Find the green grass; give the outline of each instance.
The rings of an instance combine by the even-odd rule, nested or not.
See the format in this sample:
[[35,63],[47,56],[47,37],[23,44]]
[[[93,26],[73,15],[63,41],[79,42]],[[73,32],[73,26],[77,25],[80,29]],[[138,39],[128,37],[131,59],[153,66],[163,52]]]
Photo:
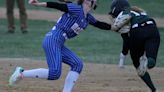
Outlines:
[[[25,0],[25,5],[27,9],[35,9],[35,10],[46,10],[46,11],[53,11],[54,9],[48,9],[48,8],[44,8],[44,7],[36,7],[28,4],[28,0]],[[5,2],[6,0],[0,0],[0,7],[6,7],[6,2]],[[17,3],[16,3],[16,0],[15,0],[15,6],[13,7],[18,8]],[[47,0],[40,0],[40,1],[47,1]],[[55,1],[55,0],[48,0],[48,1]],[[56,1],[57,1],[57,0]]]
[[[22,58],[41,59],[45,59],[44,53],[41,44],[45,34],[46,33],[50,30],[54,23],[53,22],[43,21],[39,21],[29,20],[29,33],[27,34],[22,34],[20,30],[19,29],[19,23],[17,19],[16,22],[17,26],[16,33],[14,34],[7,34],[6,31],[7,31],[6,26],[7,24],[6,19],[0,19],[1,24],[0,27],[0,57],[3,58]],[[90,26],[88,28],[77,37],[66,42],[66,46],[76,53],[81,57],[84,62],[101,63],[114,64],[118,63],[119,58],[119,54],[121,50],[122,45],[122,41],[120,35],[116,33],[112,32],[109,32],[97,29]],[[163,63],[164,57],[163,55],[164,51],[164,29],[160,29],[161,35],[161,45],[159,51],[158,61],[157,65],[160,66],[164,66],[164,61]],[[128,57],[126,64],[131,64],[131,60],[129,56]]]
[[[131,5],[135,5],[145,9],[148,13],[150,16],[157,17],[164,17],[163,14],[164,16],[163,8],[164,10],[164,6],[163,3],[164,5],[164,0],[129,0],[129,1]],[[107,14],[110,10],[110,8],[111,0],[97,0],[98,2],[98,7],[96,11],[94,12],[96,13],[103,14]],[[41,7],[35,7],[28,4],[28,0],[24,0],[26,1],[26,7],[29,9],[36,9],[50,11],[54,11],[54,9],[48,9]],[[5,7],[5,0],[0,0],[0,7]],[[39,0],[42,1],[58,1],[56,0]]]
[[[133,6],[138,6],[146,10],[149,15],[154,17],[164,17],[163,14],[164,16],[164,13],[162,9],[164,9],[164,5],[162,4],[164,4],[164,0],[129,0],[129,1],[132,6],[135,5]],[[105,14],[106,14],[110,11],[110,7],[111,3],[112,0],[98,0],[98,7],[96,11],[96,13]]]

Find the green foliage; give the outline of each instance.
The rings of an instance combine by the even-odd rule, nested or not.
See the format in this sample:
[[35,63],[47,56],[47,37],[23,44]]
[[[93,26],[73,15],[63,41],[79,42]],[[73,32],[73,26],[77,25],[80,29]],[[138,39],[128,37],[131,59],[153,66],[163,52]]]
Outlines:
[[[69,40],[67,40],[65,45],[77,54],[84,62],[101,63],[114,64],[112,63],[117,64],[119,59],[119,54],[121,50],[122,46],[122,40],[120,36],[121,35],[114,32],[109,32],[97,29],[98,28],[92,28],[94,27],[90,26],[83,32],[81,32],[79,36],[73,39]],[[50,30],[54,23],[52,22],[45,21],[41,21],[29,20],[29,33],[27,34],[22,34],[20,30],[19,29],[19,23],[17,19],[16,22],[17,25],[16,28],[16,33],[12,34],[5,33],[7,32],[7,24],[6,19],[1,19],[0,22],[1,22],[0,29],[0,57],[7,58],[24,58],[41,59],[45,59],[44,53],[42,47],[42,38],[43,40],[45,34]],[[161,35],[161,46],[160,46],[158,58],[157,63],[158,66],[164,66],[164,61],[163,63],[164,57],[163,55],[164,51],[164,41],[163,43],[164,37],[164,29],[160,29]],[[128,64],[132,64],[131,61],[129,54],[126,63]]]

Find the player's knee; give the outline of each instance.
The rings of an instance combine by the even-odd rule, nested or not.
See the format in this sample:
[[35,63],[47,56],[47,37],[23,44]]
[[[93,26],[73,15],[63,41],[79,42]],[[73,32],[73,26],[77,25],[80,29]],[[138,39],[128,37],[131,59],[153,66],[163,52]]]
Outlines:
[[149,57],[148,60],[148,67],[149,69],[154,68],[156,64],[156,60],[153,58]]
[[78,72],[80,74],[83,68],[83,62],[79,60],[79,61],[75,63],[75,64],[71,66],[72,69],[70,70]]
[[58,80],[59,79],[61,75],[61,71],[59,70],[50,70],[49,73],[48,80]]
[[80,68],[78,70],[80,71],[78,71],[80,74],[83,68],[83,63],[81,61],[78,66]]

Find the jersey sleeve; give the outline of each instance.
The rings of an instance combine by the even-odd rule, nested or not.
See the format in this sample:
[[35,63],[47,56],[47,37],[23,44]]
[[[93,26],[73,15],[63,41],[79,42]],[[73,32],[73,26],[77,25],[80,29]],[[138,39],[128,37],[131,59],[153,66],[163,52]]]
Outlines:
[[90,14],[87,15],[87,19],[89,23],[90,24],[94,24],[98,21]]
[[68,11],[67,5],[63,3],[53,2],[47,2],[47,7],[49,8],[53,8],[66,12]]
[[78,15],[76,14],[79,14],[82,9],[81,5],[79,5],[75,3],[67,3],[68,11],[68,13],[74,14]]

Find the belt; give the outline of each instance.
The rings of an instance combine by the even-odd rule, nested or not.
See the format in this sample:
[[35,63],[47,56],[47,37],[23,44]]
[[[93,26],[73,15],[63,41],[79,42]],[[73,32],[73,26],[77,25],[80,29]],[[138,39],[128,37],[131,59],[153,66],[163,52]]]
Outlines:
[[137,23],[133,25],[132,24],[132,28],[136,28],[140,26],[141,27],[145,26],[146,25],[154,24],[154,22],[152,21],[146,21],[146,22],[138,24],[139,23]]

